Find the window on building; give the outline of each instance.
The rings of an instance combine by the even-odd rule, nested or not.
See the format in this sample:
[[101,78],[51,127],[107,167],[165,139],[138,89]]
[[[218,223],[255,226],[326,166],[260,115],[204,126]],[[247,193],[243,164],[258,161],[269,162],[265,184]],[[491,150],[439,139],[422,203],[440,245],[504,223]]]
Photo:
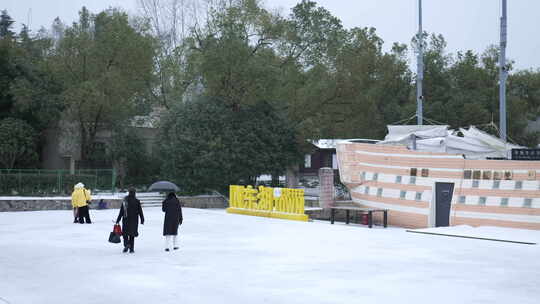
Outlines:
[[530,198],[526,198],[525,197],[523,206],[529,208],[533,207],[532,206],[532,199]]
[[516,181],[515,184],[515,189],[522,189],[522,185],[523,187],[522,183],[524,182],[520,181]]
[[508,203],[509,199],[507,198],[501,198],[501,200],[500,205],[504,207],[508,206]]
[[474,188],[478,188],[479,186],[479,181],[477,180],[473,180],[472,187]]
[[493,189],[499,189],[500,187],[500,181],[498,180],[494,180],[493,183]]
[[471,179],[472,175],[472,171],[470,170],[465,170],[464,173],[464,179]]
[[304,165],[305,168],[311,168],[311,156],[310,154],[306,154],[304,160],[305,160]]
[[377,191],[377,195],[378,197],[382,197],[383,189],[384,188],[378,188]]
[[459,198],[458,202],[461,204],[465,204],[466,200],[466,196],[459,196]]
[[492,175],[492,171],[483,171],[482,174],[482,178],[486,180],[487,180],[491,179]]
[[409,182],[409,184],[416,184],[416,176],[411,176]]
[[429,175],[429,169],[424,168],[424,169],[421,170],[421,176],[424,177],[428,177]]
[[481,178],[481,171],[479,170],[474,170],[473,173],[473,179],[478,180]]
[[369,195],[370,187],[368,186],[366,186],[364,190],[364,194]]
[[417,201],[421,201],[422,196],[422,192],[416,192],[415,196],[415,200]]
[[405,199],[406,195],[406,191],[405,190],[401,190],[400,193],[400,197],[401,199]]
[[479,199],[478,204],[481,205],[485,205],[486,203],[486,197],[479,197]]
[[416,176],[417,174],[417,168],[410,168],[410,176]]
[[397,177],[396,175],[396,179],[395,183],[401,183],[402,181],[402,176],[398,175]]
[[374,173],[373,176],[372,180],[375,181],[379,180],[378,179],[378,173]]

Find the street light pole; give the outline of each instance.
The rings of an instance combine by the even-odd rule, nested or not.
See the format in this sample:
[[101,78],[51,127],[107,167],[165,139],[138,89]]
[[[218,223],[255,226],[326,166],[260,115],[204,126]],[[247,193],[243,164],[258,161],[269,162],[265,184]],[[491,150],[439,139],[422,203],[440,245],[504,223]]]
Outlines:
[[506,80],[508,73],[506,66],[506,62],[505,58],[506,56],[507,34],[507,0],[502,0],[502,16],[500,20],[500,43],[499,66],[500,75],[499,86],[499,96],[500,116],[499,120],[500,128],[500,137],[503,141],[507,142],[506,107]]
[[422,105],[423,97],[422,92],[423,70],[423,43],[422,20],[422,0],[419,0],[418,5],[419,3],[419,22],[417,39],[418,45],[417,70],[417,124],[422,126],[423,122],[423,103]]

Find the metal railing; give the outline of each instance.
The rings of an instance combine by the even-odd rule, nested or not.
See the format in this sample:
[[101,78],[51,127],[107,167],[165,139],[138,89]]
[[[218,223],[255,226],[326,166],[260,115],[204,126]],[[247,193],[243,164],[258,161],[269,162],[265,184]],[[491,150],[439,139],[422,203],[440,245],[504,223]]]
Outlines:
[[95,191],[109,191],[114,193],[116,181],[116,174],[114,169],[87,169],[75,170],[72,175],[70,170],[23,169],[0,169],[0,195],[62,195],[69,194],[73,191],[73,187],[77,182],[82,182],[86,188]]

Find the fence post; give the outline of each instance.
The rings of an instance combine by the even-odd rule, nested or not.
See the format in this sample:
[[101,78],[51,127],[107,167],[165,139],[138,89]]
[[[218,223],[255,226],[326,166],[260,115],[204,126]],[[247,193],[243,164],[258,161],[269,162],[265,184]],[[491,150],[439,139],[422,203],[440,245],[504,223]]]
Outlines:
[[57,191],[60,192],[61,186],[61,172],[59,170],[55,170],[57,175]]
[[116,175],[116,171],[113,167],[112,172],[112,176],[111,178],[112,180],[111,191],[113,195],[115,192]]
[[18,170],[18,186],[19,190],[22,189],[21,186],[21,172],[22,171]]
[[320,197],[319,199],[320,207],[325,208],[323,209],[329,208],[334,205],[334,173],[332,168],[325,167],[319,169],[320,189]]

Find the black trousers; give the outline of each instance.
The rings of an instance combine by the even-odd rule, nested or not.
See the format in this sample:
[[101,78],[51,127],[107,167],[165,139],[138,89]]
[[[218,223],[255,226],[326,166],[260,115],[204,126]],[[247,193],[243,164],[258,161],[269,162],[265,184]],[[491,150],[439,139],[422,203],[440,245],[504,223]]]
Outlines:
[[123,243],[125,248],[129,248],[133,250],[134,250],[134,242],[135,236],[131,236],[129,235],[123,234]]
[[82,224],[85,220],[86,222],[87,223],[91,223],[91,220],[89,214],[89,210],[88,206],[78,207],[78,222]]

